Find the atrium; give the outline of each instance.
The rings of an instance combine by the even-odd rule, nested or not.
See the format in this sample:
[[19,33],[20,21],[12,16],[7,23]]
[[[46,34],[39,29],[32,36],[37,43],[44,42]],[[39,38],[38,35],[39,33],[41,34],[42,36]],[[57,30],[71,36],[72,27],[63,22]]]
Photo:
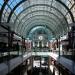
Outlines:
[[75,75],[75,0],[0,0],[0,75]]

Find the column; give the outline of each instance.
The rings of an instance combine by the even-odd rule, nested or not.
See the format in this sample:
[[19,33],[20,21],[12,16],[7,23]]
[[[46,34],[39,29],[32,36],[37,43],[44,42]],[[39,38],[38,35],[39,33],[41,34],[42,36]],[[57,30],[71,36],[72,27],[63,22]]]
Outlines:
[[11,46],[11,31],[9,26],[8,29],[8,56],[7,60],[8,62],[7,61],[8,67],[8,73],[10,70],[10,62],[8,60],[10,60],[10,56]]
[[41,68],[41,55],[40,57],[40,70],[39,75],[42,75]]
[[[59,49],[59,60],[60,58],[60,35],[59,37],[58,47]],[[60,75],[60,63],[59,65],[59,75]]]

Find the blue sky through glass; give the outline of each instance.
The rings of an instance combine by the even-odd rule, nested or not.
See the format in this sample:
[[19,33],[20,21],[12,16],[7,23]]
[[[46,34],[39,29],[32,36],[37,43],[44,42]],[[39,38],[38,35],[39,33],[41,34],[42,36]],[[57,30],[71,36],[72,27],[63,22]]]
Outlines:
[[[20,2],[22,0],[9,0],[8,3],[10,6],[12,10],[16,5],[16,4]],[[21,10],[22,10],[24,9],[20,6],[19,8],[18,6],[16,10],[18,11],[14,12],[17,14],[21,12]],[[0,10],[4,2],[4,0],[0,0]],[[5,9],[8,9],[8,6],[6,6]],[[18,9],[19,10],[17,10],[17,9]]]
[[0,0],[0,4],[3,5],[4,1],[5,0]]

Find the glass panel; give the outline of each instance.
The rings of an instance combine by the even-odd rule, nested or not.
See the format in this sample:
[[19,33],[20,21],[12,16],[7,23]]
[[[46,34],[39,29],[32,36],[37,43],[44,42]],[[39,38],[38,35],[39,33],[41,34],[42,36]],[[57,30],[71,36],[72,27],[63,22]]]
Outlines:
[[4,1],[5,0],[0,0],[0,5],[3,5]]
[[69,8],[70,9],[74,3],[74,0],[62,0],[62,2],[66,4]]
[[74,19],[75,21],[75,4],[74,6],[71,10],[72,14],[73,12]]
[[8,17],[11,10],[6,4],[6,6],[4,10],[2,16],[2,20],[4,17],[4,21],[7,22]]
[[[17,3],[18,3],[22,0],[9,0],[7,6],[6,4],[5,8],[3,12],[3,13],[2,17],[3,15],[2,20],[3,21],[7,22],[8,17],[11,11]],[[2,0],[0,0],[1,3]],[[4,21],[3,19],[4,17]],[[4,15],[6,16],[3,16]]]
[[15,17],[16,19],[16,15],[15,12],[12,16],[11,21],[9,22],[14,22]]
[[[42,15],[45,16],[46,15],[46,16],[49,16],[50,15],[50,17],[53,17],[55,19],[57,18],[53,15],[52,14],[49,14],[47,13],[45,15]],[[23,22],[26,22],[26,20],[29,22],[29,20],[27,20],[28,18],[25,17],[25,18],[23,18],[23,20],[21,21],[23,25]],[[40,16],[41,16],[41,12],[40,12],[40,16],[39,16],[39,14],[34,14],[34,16],[38,15],[37,17],[39,16],[40,19]],[[46,18],[46,17],[43,17],[43,18]],[[29,17],[30,17],[30,16]],[[24,21],[23,21],[24,20]],[[21,23],[20,23],[21,24]],[[20,26],[21,26],[21,25]]]
[[2,6],[0,3],[0,11]]
[[[22,29],[21,27],[23,27],[23,25],[27,25],[33,18],[31,20],[27,20],[27,22],[25,22],[25,23],[24,22],[18,26],[20,30],[20,28]],[[58,23],[59,25],[58,27],[61,27],[61,29],[64,28],[65,26],[63,26],[65,23],[63,25],[62,24],[60,25],[60,23],[59,23],[58,20],[56,24]],[[51,20],[52,22],[54,22],[54,20],[52,21],[51,19],[49,19],[43,16],[43,17],[40,17],[38,16],[38,17],[36,17],[36,18],[39,18],[40,19],[40,18],[43,18],[43,19],[48,19],[48,20]],[[35,20],[35,17],[33,21]],[[16,26],[15,28],[17,28]],[[24,23],[24,24],[23,24]],[[23,25],[22,24],[23,24]],[[26,27],[26,26],[25,27]]]
[[[21,8],[22,10],[29,6],[30,3],[30,5],[37,4],[39,3],[40,4],[47,4],[51,5],[51,0],[47,0],[47,2],[44,0],[43,2],[41,1],[43,3],[38,2],[38,0],[35,4],[35,2],[36,1],[32,0],[30,1],[26,1],[25,3],[22,3],[22,5],[19,9]],[[40,9],[46,10],[50,10],[52,8],[45,6],[37,6],[30,8],[27,10],[25,10],[24,15],[26,11],[28,13],[29,11],[36,10],[40,10],[38,9],[42,10]],[[66,14],[67,11],[64,7],[60,4],[57,5],[60,6],[58,5],[62,6],[60,8],[57,7],[57,9],[59,9],[60,11],[61,8],[62,7],[62,9],[64,8],[64,10],[65,11],[61,10],[61,13],[62,11],[65,12],[64,14]],[[23,14],[19,17],[21,18]],[[55,6],[56,8],[55,3],[53,6]],[[57,2],[53,1],[56,3],[59,3]],[[19,13],[21,12],[20,10]],[[33,1],[34,1],[34,2],[31,2]],[[45,2],[44,3],[44,1],[45,1]],[[50,3],[49,4],[49,2],[50,2]],[[17,7],[17,9],[18,9],[18,8]]]
[[[55,0],[28,0],[26,1],[16,8],[16,9],[12,15],[10,22],[16,23],[14,25],[14,30],[17,30],[17,27],[21,29],[21,27],[27,25],[28,23],[29,21],[30,23],[32,16],[33,18],[33,15],[35,20],[35,16],[40,16],[38,15],[42,16],[40,15],[44,16],[42,15],[47,16],[48,16],[56,20],[57,23],[56,24],[58,23],[59,24],[58,29],[61,29],[62,25],[65,25],[63,26],[65,30],[67,26],[66,18],[68,22],[68,23],[72,23],[71,17],[69,13],[64,6],[57,1]],[[7,5],[6,5],[4,10],[3,13],[2,18],[2,22],[7,22],[8,17],[12,9],[21,1],[23,0],[9,0]],[[73,15],[75,19],[75,12],[74,14],[75,10],[75,5],[73,7],[74,2],[75,3],[74,0],[60,0],[65,4],[66,4],[69,9],[70,9],[73,14]],[[0,0],[0,9],[2,4],[3,6],[4,1],[3,3],[3,0]],[[55,21],[47,18],[49,20],[54,23],[56,23],[52,21]],[[45,17],[38,17],[41,18],[45,19]],[[62,23],[62,24],[58,21],[60,20]],[[25,10],[25,11],[22,10],[26,9]],[[41,20],[40,23],[42,22]]]
[[[65,14],[67,11],[60,3],[56,2],[55,0],[42,0],[40,1],[40,0],[28,0],[28,1],[26,1],[24,3],[22,3],[23,4],[16,9],[16,12],[14,13],[19,14],[25,8],[29,6],[34,4],[48,4],[49,5],[55,6],[57,8]],[[9,0],[8,5],[10,5],[11,9],[13,9],[16,4],[19,3],[21,0]],[[74,0],[62,0],[62,2],[64,2],[68,7],[71,8],[71,7],[74,4]],[[1,4],[3,4],[3,0],[0,1]],[[48,7],[43,7],[43,9],[47,9]],[[59,8],[58,6],[60,6]],[[36,9],[36,8],[33,8]],[[40,9],[40,8],[37,8]],[[8,9],[9,12],[9,9]],[[55,4],[55,3],[57,3]],[[20,9],[18,10],[18,9]],[[62,8],[62,9],[61,9]],[[61,9],[61,10],[60,9]],[[63,9],[63,10],[62,10]],[[65,12],[65,13],[64,12]]]
[[72,20],[69,14],[67,14],[66,17],[69,24],[72,23]]
[[14,6],[17,6],[15,5],[21,1],[22,0],[9,0],[8,5],[10,5],[11,8],[14,8]]
[[[38,24],[44,26],[42,25],[47,25],[51,28],[52,28],[53,25],[49,23],[45,22],[40,21],[42,22],[39,21],[39,22],[34,21],[37,22],[35,23],[30,24],[30,26],[27,26],[24,30],[24,28],[19,32],[23,33],[28,30],[30,30],[28,29],[36,25],[37,26],[39,25],[35,24],[38,23]],[[52,30],[56,30],[54,29],[52,29]]]
[[[52,27],[53,29],[56,29],[57,25],[55,23],[52,24],[52,21],[50,19],[49,22],[47,22],[47,20],[41,20],[40,18],[36,19],[35,18],[31,20],[32,22],[28,22],[29,24],[25,23],[23,24],[24,26],[22,26],[22,28],[21,28],[22,31],[24,29],[25,26],[25,29],[27,29],[26,27],[29,27],[32,26],[33,23],[35,23],[35,25],[38,23],[39,24],[39,22],[40,22],[40,24],[42,24],[42,22],[45,22],[43,23],[44,26],[44,23],[46,24],[48,23],[48,25],[52,24]],[[38,21],[40,21],[38,22]],[[32,23],[32,22],[34,22]],[[59,26],[60,27],[60,26]],[[22,28],[23,28],[23,29]],[[58,29],[58,28],[57,28]],[[20,29],[19,29],[20,30]],[[62,29],[61,30],[62,30]]]
[[4,0],[0,0],[0,10],[4,2]]
[[[47,6],[36,6],[36,7],[32,7],[32,8],[30,8],[32,11],[31,11],[28,9],[28,11],[26,10],[26,13],[25,13],[25,11],[22,14],[20,14],[19,19],[22,19],[24,16],[26,17],[29,16],[30,18],[31,14],[33,15],[38,14],[38,15],[41,14],[41,15],[48,14],[49,15],[50,13],[48,14],[48,12],[44,12],[44,11],[42,11],[41,13],[39,13],[39,10],[44,10],[43,7],[47,7]],[[63,16],[58,12],[56,10],[52,9],[51,13],[54,13],[55,14],[56,13],[56,15],[63,19]],[[50,11],[50,7],[47,8],[45,11]],[[32,12],[32,11],[37,11],[38,12],[30,13],[30,12]],[[27,16],[24,15],[28,14]],[[28,14],[29,12],[30,14]],[[35,10],[38,9],[38,10]],[[35,9],[35,8],[37,8]],[[39,9],[39,8],[41,8]]]
[[15,12],[17,15],[23,10],[23,6],[21,4],[15,11]]
[[53,6],[59,10],[59,11],[63,13],[64,16],[67,12],[66,8],[58,2],[56,1],[54,1],[52,6]]

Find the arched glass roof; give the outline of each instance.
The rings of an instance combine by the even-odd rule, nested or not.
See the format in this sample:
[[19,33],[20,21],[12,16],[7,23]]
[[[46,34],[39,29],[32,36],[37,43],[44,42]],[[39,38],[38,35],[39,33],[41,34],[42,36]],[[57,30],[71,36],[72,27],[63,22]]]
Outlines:
[[50,29],[45,26],[36,26],[32,28],[28,31],[27,38],[29,38],[33,40],[34,40],[35,37],[34,36],[38,35],[38,33],[39,31],[41,35],[42,34],[46,35],[48,40],[51,40],[53,37],[52,32],[49,30]]
[[67,33],[69,27],[68,24],[75,22],[75,0],[0,0],[0,22],[3,22],[12,23],[14,24],[9,26],[12,27],[12,30],[21,35],[24,37],[26,37],[26,35],[29,29],[33,28],[33,27],[41,25],[46,26],[48,26],[51,32],[55,34],[52,34],[56,36],[56,37],[60,35],[62,35],[66,33]]

